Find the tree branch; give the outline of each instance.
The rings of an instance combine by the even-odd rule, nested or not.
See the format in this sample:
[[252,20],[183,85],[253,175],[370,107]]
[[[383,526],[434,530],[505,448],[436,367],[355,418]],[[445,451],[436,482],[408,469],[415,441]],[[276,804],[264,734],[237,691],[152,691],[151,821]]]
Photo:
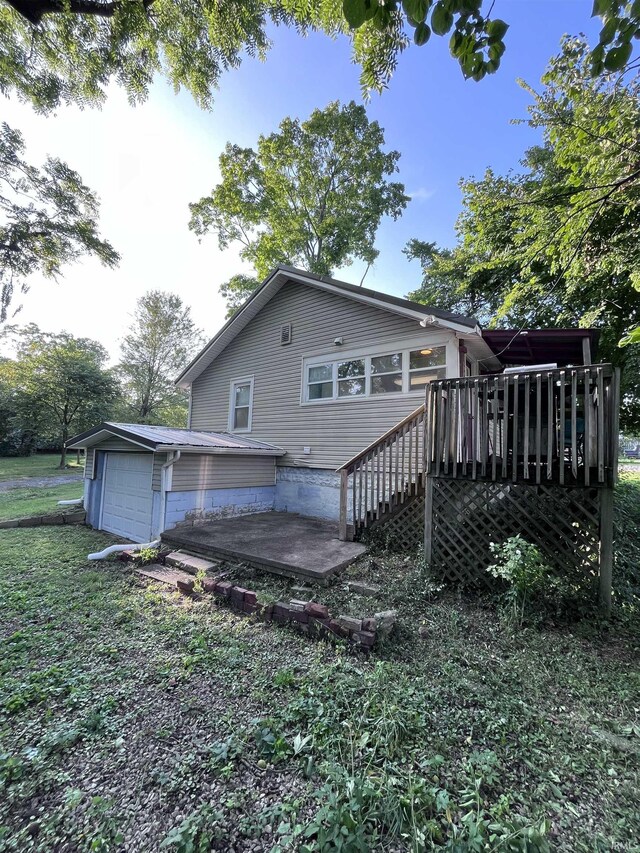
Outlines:
[[[65,13],[82,14],[103,17],[112,17],[123,4],[123,0],[114,0],[110,2],[100,2],[100,0],[6,0],[20,15],[34,25],[38,25],[45,14],[56,14]],[[155,0],[141,0],[146,11]]]

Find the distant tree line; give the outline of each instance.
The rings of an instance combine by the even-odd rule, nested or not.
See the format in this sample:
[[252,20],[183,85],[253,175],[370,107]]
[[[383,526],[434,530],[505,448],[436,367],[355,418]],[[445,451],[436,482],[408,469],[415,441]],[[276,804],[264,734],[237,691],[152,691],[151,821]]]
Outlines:
[[60,468],[66,465],[65,443],[71,437],[105,420],[135,423],[159,423],[170,426],[186,427],[188,402],[186,393],[176,388],[173,381],[203,342],[202,332],[194,325],[190,311],[178,296],[151,290],[139,299],[130,330],[121,342],[121,361],[114,367],[107,367],[108,353],[96,340],[76,337],[66,332],[46,333],[34,324],[6,327],[2,336],[14,343],[15,357],[0,357],[0,455],[28,455],[39,449],[61,450]]

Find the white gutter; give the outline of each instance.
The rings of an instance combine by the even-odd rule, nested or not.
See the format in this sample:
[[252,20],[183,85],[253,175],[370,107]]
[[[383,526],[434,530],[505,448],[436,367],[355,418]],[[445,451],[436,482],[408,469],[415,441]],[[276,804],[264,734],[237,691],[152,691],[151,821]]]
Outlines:
[[84,498],[78,498],[80,499],[62,500],[57,502],[57,505],[61,506],[80,505],[84,502]]
[[169,450],[167,462],[162,465],[161,470],[161,498],[160,521],[160,529],[157,533],[161,533],[165,528],[166,498],[167,492],[171,490],[172,480],[172,466],[181,458],[181,450]]
[[154,452],[188,452],[198,454],[225,454],[255,456],[273,456],[284,455],[286,451],[281,448],[268,449],[256,448],[232,447],[231,446],[221,447],[190,445],[157,445]]

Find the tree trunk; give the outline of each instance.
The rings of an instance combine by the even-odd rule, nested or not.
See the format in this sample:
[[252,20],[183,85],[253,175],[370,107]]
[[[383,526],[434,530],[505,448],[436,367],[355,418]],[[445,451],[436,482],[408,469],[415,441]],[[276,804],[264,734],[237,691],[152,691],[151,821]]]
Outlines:
[[59,469],[66,469],[66,456],[67,452],[66,447],[66,442],[68,438],[68,426],[63,426],[61,438],[62,438],[62,448],[60,461],[59,465]]

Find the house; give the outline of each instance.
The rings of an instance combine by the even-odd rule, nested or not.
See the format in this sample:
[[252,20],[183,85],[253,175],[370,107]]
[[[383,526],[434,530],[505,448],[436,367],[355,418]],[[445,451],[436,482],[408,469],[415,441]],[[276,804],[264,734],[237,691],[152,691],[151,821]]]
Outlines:
[[[85,505],[89,524],[138,542],[148,542],[162,532],[183,523],[274,510],[337,521],[341,511],[340,467],[424,404],[425,388],[432,380],[499,372],[511,357],[520,363],[548,362],[555,351],[565,362],[588,363],[595,336],[590,330],[576,330],[574,336],[552,332],[548,341],[535,332],[517,340],[523,351],[512,355],[508,335],[515,341],[518,332],[482,332],[476,320],[289,267],[279,265],[185,369],[176,382],[190,393],[187,430],[106,422],[69,441],[68,448],[86,448]],[[551,338],[561,347],[552,352]]]

